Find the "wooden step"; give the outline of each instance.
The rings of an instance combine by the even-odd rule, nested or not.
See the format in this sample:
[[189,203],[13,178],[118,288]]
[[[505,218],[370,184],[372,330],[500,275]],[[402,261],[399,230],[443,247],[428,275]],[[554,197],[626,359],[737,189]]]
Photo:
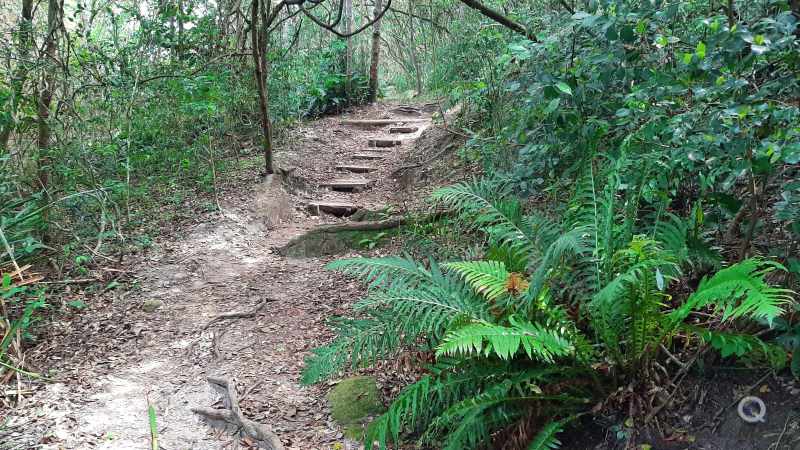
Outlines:
[[414,133],[418,131],[420,129],[417,127],[392,127],[389,129],[389,133],[395,134],[402,133]]
[[381,138],[377,139],[369,139],[369,147],[392,147],[401,145],[402,141],[394,139],[384,139]]
[[410,123],[421,123],[428,122],[428,119],[365,119],[359,120],[351,119],[349,120],[341,120],[339,124],[346,125],[369,126],[375,126],[396,125]]
[[337,170],[341,170],[350,172],[355,173],[367,173],[375,170],[375,168],[370,166],[356,165],[338,165],[334,168]]
[[384,159],[384,155],[383,154],[375,153],[357,153],[352,155],[352,158],[358,160],[377,160]]
[[359,207],[350,203],[323,201],[313,201],[308,204],[307,208],[310,213],[317,216],[324,212],[339,217],[346,217],[351,215],[358,211]]
[[329,188],[335,191],[358,192],[367,188],[372,182],[371,180],[355,179],[339,179],[328,182],[322,183],[319,186]]

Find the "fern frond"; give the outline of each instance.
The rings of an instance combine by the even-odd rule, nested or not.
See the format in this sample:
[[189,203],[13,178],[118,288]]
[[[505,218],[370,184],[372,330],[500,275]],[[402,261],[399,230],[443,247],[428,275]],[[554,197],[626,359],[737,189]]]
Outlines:
[[563,234],[550,244],[544,254],[538,266],[532,275],[527,297],[529,302],[538,297],[544,287],[550,271],[562,263],[568,258],[586,259],[591,257],[592,249],[590,229],[585,228],[577,228]]
[[433,338],[456,321],[486,320],[490,318],[490,305],[464,287],[454,285],[446,288],[432,284],[411,288],[401,285],[395,285],[385,290],[374,292],[355,306],[357,311],[378,309],[383,311],[389,316],[393,318],[395,333],[411,336],[426,334]]
[[508,192],[508,185],[490,180],[468,183],[460,183],[440,189],[432,194],[432,200],[456,210],[471,219],[475,227],[487,232],[500,244],[507,246],[516,253],[527,255],[531,254],[535,247],[534,239],[528,234],[522,225],[519,203],[515,200],[509,201],[504,199]]
[[387,317],[374,316],[370,318],[357,320],[347,319],[339,319],[334,321],[333,325],[337,332],[337,337],[332,343],[314,350],[311,356],[307,358],[302,378],[302,384],[314,384],[333,376],[345,368],[349,363],[351,367],[357,367],[368,362],[375,362],[393,355],[400,347],[402,342],[401,336],[391,330],[391,320]]
[[746,260],[717,272],[713,277],[703,279],[697,289],[682,306],[669,313],[674,327],[684,321],[691,312],[699,308],[712,306],[721,311],[723,320],[732,320],[744,317],[754,320],[763,320],[771,325],[772,321],[784,313],[786,307],[794,302],[793,291],[787,289],[772,287],[765,280],[766,275],[776,270],[786,270],[779,264],[755,258]]
[[339,259],[328,264],[326,268],[344,273],[358,278],[372,287],[381,286],[394,281],[400,281],[406,284],[424,283],[430,279],[431,273],[422,265],[410,258],[396,257],[392,256],[380,258],[357,258]]
[[745,334],[719,331],[706,329],[701,327],[683,324],[680,328],[698,336],[718,351],[723,358],[734,356],[740,357],[747,356],[759,358],[768,363],[775,369],[781,369],[785,367],[788,357],[786,352],[781,346],[767,343],[755,336]]
[[563,431],[565,425],[575,419],[575,417],[570,417],[556,421],[551,421],[541,428],[539,432],[528,447],[527,450],[549,450],[556,449],[561,447],[561,442],[557,439],[557,435]]
[[495,261],[467,261],[465,262],[450,263],[443,265],[447,268],[453,270],[457,273],[478,293],[484,296],[487,300],[492,301],[508,293],[506,286],[510,275],[503,262]]
[[519,320],[512,316],[510,320],[512,327],[506,327],[485,322],[471,323],[448,333],[437,348],[437,356],[448,355],[494,354],[503,359],[508,359],[513,356],[522,348],[530,359],[534,358],[548,362],[553,362],[555,357],[567,356],[573,352],[574,347],[566,338],[555,331],[546,329],[540,325]]

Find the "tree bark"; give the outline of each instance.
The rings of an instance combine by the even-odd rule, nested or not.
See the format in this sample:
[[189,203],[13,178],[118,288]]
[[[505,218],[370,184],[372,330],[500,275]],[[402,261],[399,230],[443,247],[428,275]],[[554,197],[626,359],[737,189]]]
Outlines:
[[48,186],[50,166],[49,149],[51,142],[51,130],[49,121],[55,81],[54,76],[55,71],[52,65],[55,60],[55,56],[57,45],[57,39],[61,16],[61,5],[58,0],[48,0],[48,28],[44,43],[44,52],[43,56],[45,67],[42,77],[37,108],[38,124],[37,147],[39,152],[38,159],[38,171],[41,188],[46,190]]
[[12,87],[12,97],[9,104],[11,114],[10,121],[0,129],[0,151],[7,149],[11,134],[16,126],[16,112],[22,97],[24,85],[28,68],[27,62],[33,45],[32,38],[33,14],[33,0],[23,0],[21,14],[19,22],[18,47],[18,63],[13,77],[11,81]]
[[538,41],[535,35],[527,30],[524,26],[475,0],[461,0],[462,3],[469,7],[478,11],[485,16],[506,27],[513,31],[526,37],[530,40],[536,42]]
[[411,0],[408,5],[409,11],[408,20],[409,18],[409,51],[414,69],[416,91],[419,96],[422,92],[422,83],[421,72],[417,52],[417,45],[414,30],[414,2]]
[[[269,115],[269,102],[267,89],[266,87],[265,72],[266,65],[264,55],[266,43],[266,35],[260,39],[259,32],[259,10],[260,0],[253,0],[251,11],[251,22],[252,54],[254,62],[256,82],[259,99],[259,106],[263,137],[263,150],[265,161],[265,173],[268,175],[274,173],[272,153],[273,153],[272,131],[272,127]],[[265,24],[263,34],[268,32]],[[264,47],[261,46],[263,41]]]
[[353,19],[353,15],[352,0],[342,0],[344,3],[344,33],[348,35],[346,39],[345,65],[346,83],[345,89],[346,93],[347,103],[349,106],[352,102],[352,91],[353,69],[353,43],[352,36],[349,36],[352,31]]
[[[377,99],[379,87],[379,75],[381,24],[382,20],[377,20],[373,25],[371,56],[370,72],[369,89],[369,102],[374,103]],[[382,0],[375,0],[374,16],[377,17],[382,9]]]

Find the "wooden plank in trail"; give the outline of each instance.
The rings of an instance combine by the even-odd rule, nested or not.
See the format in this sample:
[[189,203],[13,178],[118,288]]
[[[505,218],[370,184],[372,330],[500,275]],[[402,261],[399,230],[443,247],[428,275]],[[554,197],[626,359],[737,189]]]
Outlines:
[[324,212],[339,217],[345,217],[353,214],[360,208],[353,204],[341,202],[321,201],[313,201],[309,203],[307,208],[312,215],[319,215]]
[[418,131],[420,129],[417,127],[392,127],[389,129],[389,133],[395,134],[399,134],[414,133]]
[[372,182],[371,180],[357,179],[338,179],[332,181],[321,183],[320,186],[329,188],[336,191],[354,192],[358,192],[367,188]]
[[394,139],[375,138],[377,139],[370,139],[368,142],[370,147],[384,147],[382,148],[398,146],[402,144],[402,141]]
[[355,173],[367,173],[375,170],[375,168],[370,166],[358,165],[337,165],[335,170],[341,170],[350,172]]
[[352,158],[358,160],[379,160],[384,159],[384,155],[377,153],[357,153],[353,155],[352,154]]
[[341,120],[340,124],[344,125],[365,126],[379,126],[394,125],[409,124],[429,122],[429,119],[410,119],[401,118],[397,119],[359,119],[361,120],[349,119]]

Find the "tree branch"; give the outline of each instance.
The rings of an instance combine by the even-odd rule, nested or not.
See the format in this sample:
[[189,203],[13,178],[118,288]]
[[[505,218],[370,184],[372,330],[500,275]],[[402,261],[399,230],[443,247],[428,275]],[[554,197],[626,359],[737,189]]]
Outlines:
[[450,33],[448,29],[431,19],[401,10],[402,9],[391,8],[390,10],[393,12],[419,19],[420,20],[425,21],[432,24],[436,28],[448,34]]
[[513,31],[524,36],[528,39],[534,42],[538,42],[538,40],[534,34],[530,32],[521,24],[484,5],[476,0],[461,0],[461,2],[469,7],[478,11],[485,16]]
[[337,20],[330,24],[326,24],[317,18],[306,9],[301,7],[304,14],[316,24],[321,27],[331,32],[337,36],[343,38],[351,37],[360,33],[382,18],[390,8],[392,0],[388,0],[386,7],[381,11],[379,15],[357,29],[349,33],[342,33],[334,28],[341,18],[341,13],[343,2],[339,2],[340,5]]

